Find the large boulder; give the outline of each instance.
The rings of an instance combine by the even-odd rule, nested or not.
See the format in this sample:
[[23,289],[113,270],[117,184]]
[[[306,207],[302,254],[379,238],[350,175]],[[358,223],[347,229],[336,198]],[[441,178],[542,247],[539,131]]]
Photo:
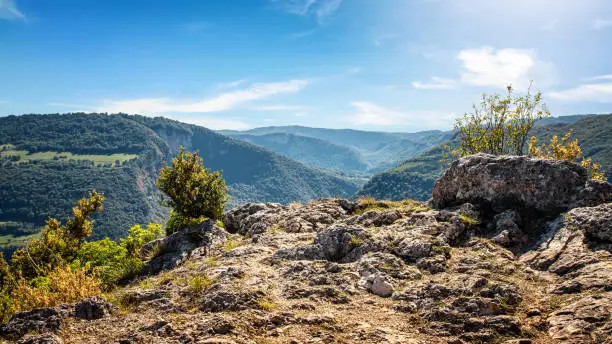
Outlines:
[[538,159],[522,156],[497,156],[485,154],[477,154],[462,158],[454,162],[446,173],[436,181],[432,194],[434,207],[441,208],[460,205],[468,202],[496,212],[501,212],[508,209],[521,209],[536,212],[540,214],[557,214],[577,206],[591,206],[612,200],[612,189],[607,182],[587,182],[588,178],[586,169],[576,164],[566,161]]
[[153,273],[174,268],[191,256],[195,250],[202,254],[207,254],[210,247],[217,246],[226,240],[229,234],[224,229],[217,226],[215,221],[209,219],[198,225],[183,229],[163,238],[147,243],[141,249],[140,256],[152,258],[145,265],[145,271],[149,273]]
[[0,326],[0,337],[5,338],[18,338],[28,333],[37,332],[56,332],[60,331],[67,317],[69,317],[72,312],[72,307],[68,305],[56,306],[58,307],[35,309],[30,311],[15,313],[8,322]]
[[108,316],[114,313],[118,312],[118,308],[106,300],[98,296],[84,299],[75,304],[75,317],[81,319],[90,320],[94,320],[103,318]]
[[232,233],[237,233],[253,237],[272,228],[280,229],[292,233],[303,233],[314,232],[327,227],[336,221],[344,218],[357,207],[356,203],[338,199],[322,199],[313,201],[305,205],[298,204],[284,205],[276,203],[248,203],[233,209],[224,215],[223,220],[226,229]]

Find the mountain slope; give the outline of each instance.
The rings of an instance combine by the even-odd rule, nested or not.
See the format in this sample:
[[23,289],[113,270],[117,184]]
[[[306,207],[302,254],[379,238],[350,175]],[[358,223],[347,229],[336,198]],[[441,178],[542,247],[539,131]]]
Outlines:
[[[345,129],[336,129],[314,128],[299,126],[281,126],[279,127],[264,127],[243,131],[221,131],[221,133],[240,139],[247,140],[298,160],[318,167],[338,169],[348,172],[358,172],[370,174],[384,170],[450,138],[451,132],[433,131],[428,131],[413,133],[398,133],[374,132]],[[330,159],[325,150],[330,148],[333,154],[342,153],[342,146],[344,151],[342,160]],[[299,144],[299,148],[295,149],[286,147],[279,143],[282,133],[282,138],[290,142]],[[314,139],[308,141],[304,137]]]
[[199,150],[207,168],[222,170],[230,190],[231,206],[248,201],[259,201],[288,203],[295,201],[302,202],[321,197],[353,195],[357,188],[355,184],[320,170],[312,168],[263,148],[219,134],[208,129],[165,119],[123,115],[82,114],[9,116],[0,118],[0,232],[0,245],[9,246],[20,237],[36,233],[49,216],[65,219],[75,201],[94,188],[106,195],[105,210],[96,219],[96,239],[108,236],[115,238],[125,234],[130,225],[152,221],[162,221],[168,210],[159,206],[159,193],[154,185],[158,169],[176,153],[181,144],[191,150]]
[[[439,162],[442,158],[442,148],[438,146],[413,158],[407,160],[395,167],[373,176],[360,190],[356,195],[361,196],[372,196],[378,199],[400,200],[410,198],[424,201],[430,197],[434,182],[442,173],[443,164]],[[548,119],[533,128],[531,134],[539,138],[541,142],[547,142],[554,135],[561,135],[573,129],[572,139],[578,139],[584,155],[601,164],[609,180],[612,176],[612,114],[608,115],[568,116]]]
[[316,138],[286,133],[271,133],[262,135],[244,134],[236,134],[230,135],[234,138],[245,141],[264,147],[293,159],[315,166],[328,169],[357,172],[368,170],[368,164],[364,162],[359,152],[352,148]]

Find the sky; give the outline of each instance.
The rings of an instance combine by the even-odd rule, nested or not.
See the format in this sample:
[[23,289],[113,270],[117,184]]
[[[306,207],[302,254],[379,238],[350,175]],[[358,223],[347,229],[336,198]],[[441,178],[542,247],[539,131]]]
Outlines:
[[455,117],[469,111],[483,93],[504,93],[508,83],[519,93],[525,92],[533,80],[533,89],[543,91],[544,99],[554,116],[612,112],[612,0],[173,0],[0,0],[0,116],[25,113],[118,112],[167,117],[212,128],[242,130],[260,126],[291,125],[385,131],[414,131],[451,128]]

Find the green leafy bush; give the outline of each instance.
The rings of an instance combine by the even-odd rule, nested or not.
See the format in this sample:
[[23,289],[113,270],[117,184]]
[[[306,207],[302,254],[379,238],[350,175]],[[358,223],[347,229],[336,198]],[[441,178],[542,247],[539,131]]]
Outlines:
[[542,92],[537,92],[533,94],[530,88],[525,96],[515,96],[512,87],[508,86],[508,92],[505,98],[497,94],[491,95],[483,95],[480,105],[473,105],[473,111],[456,120],[455,126],[460,142],[458,151],[453,154],[463,156],[482,152],[495,155],[508,154],[521,155],[525,153],[528,135],[536,121],[550,116],[548,109],[542,100]]
[[136,225],[129,229],[129,235],[118,243],[108,238],[90,242],[84,240],[93,233],[93,221],[91,217],[94,212],[101,210],[104,196],[93,190],[87,198],[80,199],[72,210],[74,215],[62,226],[58,220],[51,218],[47,221],[47,225],[40,238],[33,239],[23,248],[14,253],[11,260],[13,264],[9,266],[0,254],[0,321],[4,322],[17,312],[39,307],[46,307],[65,302],[73,302],[85,297],[99,295],[101,291],[110,289],[122,282],[134,277],[140,273],[144,265],[139,253],[142,246],[149,241],[159,238],[162,234],[161,225],[150,223],[146,228]]
[[79,261],[86,262],[93,268],[98,270],[101,278],[103,287],[109,289],[138,275],[144,266],[144,264],[139,254],[140,248],[145,244],[162,236],[162,229],[160,224],[150,223],[145,229],[138,224],[129,229],[129,236],[125,239],[121,239],[119,244],[108,238],[101,240],[86,243],[82,246],[77,255]]
[[203,159],[198,156],[198,152],[192,153],[186,152],[183,146],[180,151],[172,161],[172,165],[164,168],[160,171],[160,175],[156,185],[168,196],[165,205],[172,207],[174,211],[167,225],[167,233],[169,234],[181,229],[193,222],[201,222],[202,217],[217,219],[222,217],[225,205],[229,199],[227,186],[219,171],[211,172],[203,166]]
[[30,279],[40,276],[48,275],[51,271],[60,266],[75,259],[78,251],[88,236],[92,234],[93,222],[90,218],[97,211],[102,210],[102,204],[104,200],[104,196],[93,190],[87,198],[82,198],[72,210],[74,215],[62,226],[60,222],[50,217],[39,239],[33,239],[23,248],[16,251],[13,255],[11,261],[13,269],[26,279]]
[[202,217],[194,218],[187,217],[178,213],[174,210],[171,210],[169,217],[166,223],[166,235],[169,235],[187,227],[194,226],[199,224],[206,220],[206,217]]

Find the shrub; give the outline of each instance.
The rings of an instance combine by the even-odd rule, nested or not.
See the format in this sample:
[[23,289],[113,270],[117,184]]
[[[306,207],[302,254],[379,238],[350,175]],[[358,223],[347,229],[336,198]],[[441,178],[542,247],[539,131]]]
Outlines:
[[125,239],[121,239],[119,244],[108,238],[101,240],[86,243],[82,246],[77,255],[78,259],[83,262],[87,262],[90,266],[97,269],[101,278],[104,289],[109,289],[138,275],[141,271],[144,265],[139,255],[140,248],[146,243],[161,237],[162,232],[161,225],[153,223],[149,223],[146,229],[137,224],[129,229],[129,236]]
[[185,228],[199,224],[206,220],[206,217],[191,218],[180,214],[173,209],[170,213],[170,215],[166,223],[166,235],[169,235],[178,231]]
[[210,288],[215,282],[216,281],[210,278],[205,274],[202,275],[197,275],[190,278],[188,282],[190,291],[194,293],[199,293]]
[[[554,135],[551,139],[548,145],[544,143],[540,146],[538,146],[539,141],[536,137],[532,137],[529,146],[528,152],[530,156],[539,158],[560,160],[564,160],[576,163],[582,155],[582,151],[577,139],[571,140],[572,131],[571,130],[562,137],[560,142],[557,135]],[[597,163],[593,163],[591,158],[581,158],[580,165],[587,169],[590,178],[595,180],[606,181],[605,172],[601,170],[601,166]]]
[[62,303],[66,303],[75,302],[87,297],[101,294],[100,281],[97,275],[90,273],[91,269],[87,265],[82,267],[59,266],[49,273],[48,277],[42,278],[46,283],[29,283],[22,279],[19,280],[13,292],[13,296],[17,301],[19,305],[19,310],[23,310],[37,308],[53,306]]
[[75,259],[78,251],[87,237],[92,234],[93,220],[90,219],[94,212],[102,210],[102,204],[105,197],[93,190],[87,198],[83,198],[77,202],[77,206],[73,207],[73,216],[62,226],[58,220],[51,218],[46,222],[45,228],[38,239],[33,239],[23,248],[16,251],[11,258],[13,269],[27,279],[31,279],[40,276],[45,276],[57,267],[65,264]]
[[170,227],[174,230],[178,230],[177,224],[183,225],[193,219],[199,219],[203,217],[218,219],[222,217],[225,205],[229,199],[227,186],[219,171],[211,172],[203,166],[203,160],[198,156],[198,152],[192,153],[186,152],[183,146],[180,151],[172,161],[172,165],[162,169],[156,184],[168,197],[164,204],[173,208],[175,215]]
[[532,94],[530,87],[525,96],[514,96],[512,86],[508,86],[508,95],[503,98],[499,95],[483,95],[480,106],[474,105],[472,113],[467,113],[462,117],[456,120],[455,126],[460,142],[458,151],[455,155],[463,156],[482,152],[496,155],[509,154],[522,155],[525,151],[528,134],[536,121],[551,115],[543,101],[541,92]]
[[84,298],[101,294],[101,287],[100,280],[96,274],[92,274],[89,266],[82,266],[72,267],[64,265],[55,268],[46,276],[40,276],[30,281],[21,277],[15,280],[14,285],[10,290],[10,294],[3,292],[0,296],[0,317],[3,322],[7,321],[14,313],[31,309],[54,306],[63,303],[75,302]]
[[132,256],[137,257],[141,248],[147,243],[162,237],[163,230],[160,224],[153,223],[149,223],[146,228],[143,228],[138,224],[135,225],[128,230],[129,234],[126,239],[121,239],[121,245],[126,248],[128,254]]

